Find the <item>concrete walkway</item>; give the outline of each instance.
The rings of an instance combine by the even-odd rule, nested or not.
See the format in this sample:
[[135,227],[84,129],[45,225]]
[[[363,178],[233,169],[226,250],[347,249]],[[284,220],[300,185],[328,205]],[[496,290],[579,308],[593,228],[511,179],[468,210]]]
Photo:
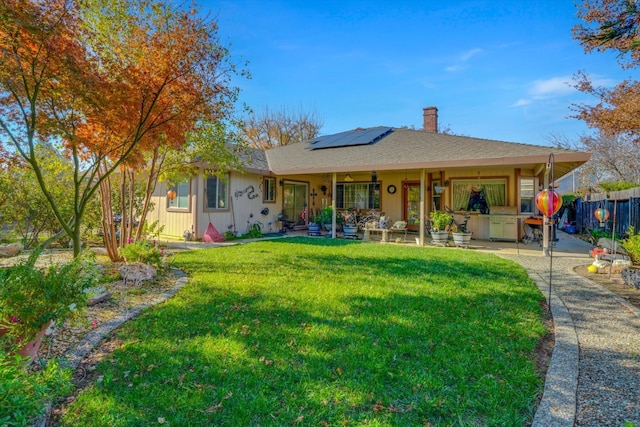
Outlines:
[[554,319],[556,344],[546,378],[544,394],[533,422],[533,426],[640,426],[640,311],[620,297],[597,284],[574,273],[573,268],[578,265],[588,265],[594,260],[587,255],[591,245],[564,233],[558,232],[559,241],[553,252],[553,257],[545,256],[540,250],[537,254],[527,250],[518,252],[512,247],[499,249],[496,254],[520,263],[537,283],[543,295],[549,297],[549,282],[551,278],[551,311]]

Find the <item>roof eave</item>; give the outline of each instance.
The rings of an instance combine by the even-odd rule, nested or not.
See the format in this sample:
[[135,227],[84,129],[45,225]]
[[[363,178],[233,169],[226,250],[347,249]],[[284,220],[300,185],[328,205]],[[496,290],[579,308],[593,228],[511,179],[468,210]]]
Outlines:
[[[432,169],[478,167],[499,167],[538,164],[545,164],[549,162],[550,154],[542,155],[518,156],[496,158],[455,160],[427,161],[400,163],[383,163],[357,164],[346,166],[320,166],[313,168],[306,167],[302,168],[282,168],[272,172],[278,175],[316,174],[321,173],[344,173],[365,170],[390,171],[412,169]],[[581,152],[566,152],[564,153],[554,153],[554,165],[561,171],[570,167],[565,173],[587,162],[592,154]]]

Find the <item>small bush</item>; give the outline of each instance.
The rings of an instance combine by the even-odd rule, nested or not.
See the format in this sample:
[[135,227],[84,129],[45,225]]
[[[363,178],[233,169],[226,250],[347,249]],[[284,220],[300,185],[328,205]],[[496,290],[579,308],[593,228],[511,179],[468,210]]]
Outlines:
[[119,255],[124,258],[126,262],[139,262],[160,267],[162,264],[162,253],[158,247],[154,243],[144,240],[126,245],[124,248],[119,248]]
[[68,394],[72,391],[71,376],[71,370],[62,368],[56,360],[49,361],[41,371],[28,373],[19,356],[9,356],[0,349],[0,426],[25,426],[32,425],[36,418],[40,416],[49,400]]
[[601,229],[595,229],[593,230],[589,230],[592,240],[596,243],[601,238],[612,238],[612,235],[610,231]]
[[256,222],[250,226],[247,234],[242,237],[247,238],[259,238],[263,237],[261,229],[262,229],[262,223],[260,222]]
[[97,266],[89,253],[85,253],[71,262],[63,265],[51,265],[45,268],[38,268],[34,266],[41,251],[37,250],[26,261],[6,269],[0,269],[0,326],[8,330],[8,334],[14,337],[21,337],[27,341],[33,338],[37,332],[50,321],[60,321],[77,316],[86,303],[87,297],[85,290],[96,283],[100,275]]
[[640,264],[640,234],[636,233],[634,228],[632,225],[628,230],[628,238],[622,241],[622,246],[628,254],[634,264]]

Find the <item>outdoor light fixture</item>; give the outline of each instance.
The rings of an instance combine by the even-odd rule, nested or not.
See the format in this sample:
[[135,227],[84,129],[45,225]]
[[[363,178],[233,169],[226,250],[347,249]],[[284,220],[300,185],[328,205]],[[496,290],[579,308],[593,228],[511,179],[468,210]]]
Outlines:
[[170,189],[167,193],[167,198],[172,201],[174,200],[176,196],[176,192],[172,189]]
[[283,179],[279,180],[279,186],[281,186],[282,188],[284,181],[282,180]]
[[350,176],[351,175],[347,173],[344,178],[344,181],[348,182],[352,182],[353,180],[354,179]]
[[377,181],[377,174],[375,170],[374,170],[371,175],[371,182],[375,184]]
[[322,184],[324,185],[321,185],[320,190],[322,191],[323,195],[326,195],[327,188],[328,189],[326,185]]

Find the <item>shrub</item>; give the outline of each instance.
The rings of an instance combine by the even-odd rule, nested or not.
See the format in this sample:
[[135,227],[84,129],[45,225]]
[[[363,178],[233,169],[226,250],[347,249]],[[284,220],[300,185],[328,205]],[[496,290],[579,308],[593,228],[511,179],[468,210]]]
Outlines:
[[589,232],[593,241],[597,243],[597,241],[601,238],[611,238],[612,236],[611,232],[607,230],[599,229],[592,229],[594,230],[589,230]]
[[622,246],[628,254],[634,264],[640,264],[640,234],[636,233],[634,228],[632,225],[628,230],[628,238],[622,241]]
[[42,370],[30,373],[22,363],[19,356],[9,356],[0,349],[0,426],[25,426],[32,425],[36,418],[41,415],[48,401],[67,394],[72,390],[71,378],[72,370],[62,368],[56,359],[49,361]]
[[0,326],[7,329],[9,334],[15,338],[20,337],[27,341],[33,338],[37,332],[50,321],[63,321],[78,314],[78,310],[86,305],[87,295],[85,290],[97,282],[100,274],[94,261],[86,257],[91,255],[86,253],[69,263],[62,265],[51,265],[46,268],[36,268],[35,263],[41,251],[37,250],[26,261],[14,266],[0,271]]
[[262,232],[262,228],[263,224],[260,222],[255,222],[249,227],[248,232],[244,237],[247,238],[259,238],[263,237]]
[[145,240],[142,240],[137,242],[126,245],[125,247],[118,250],[120,256],[124,258],[126,262],[140,262],[146,264],[154,265],[160,267],[162,264],[162,253],[156,244]]

